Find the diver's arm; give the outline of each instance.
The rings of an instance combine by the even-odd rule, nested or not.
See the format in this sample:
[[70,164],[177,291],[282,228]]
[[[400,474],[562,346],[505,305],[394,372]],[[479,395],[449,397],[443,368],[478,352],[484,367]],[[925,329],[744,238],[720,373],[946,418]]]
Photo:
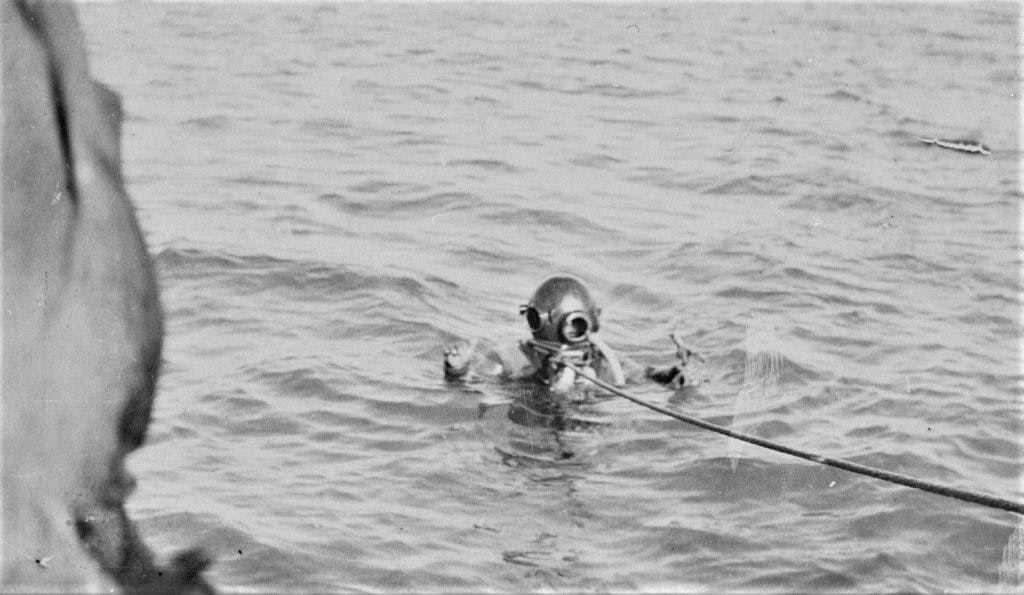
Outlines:
[[624,373],[626,384],[636,384],[649,380],[647,373],[647,368],[642,365],[631,358],[627,356],[620,356],[620,360]]
[[645,376],[654,381],[672,388],[677,389],[687,384],[687,377],[684,372],[687,365],[691,359],[696,359],[701,362],[705,362],[704,358],[684,345],[680,333],[673,333],[669,336],[676,346],[676,356],[680,362],[670,367],[659,368],[649,367],[645,370]]
[[[632,384],[647,381],[653,381],[671,388],[676,389],[694,382],[693,369],[687,365],[694,359],[705,363],[703,357],[684,346],[679,335],[673,334],[672,339],[676,346],[676,356],[679,361],[672,365],[659,367],[643,365],[626,356],[620,356],[615,359],[621,366],[624,376],[625,382]],[[609,355],[613,353],[605,346],[599,350],[604,360],[611,362]]]
[[635,384],[652,380],[664,385],[670,385],[678,376],[680,385],[683,381],[683,377],[679,376],[682,372],[681,366],[677,365],[661,367],[645,366],[626,356],[622,356],[620,359],[623,370],[626,383],[631,384]]
[[601,370],[607,381],[617,387],[624,386],[627,382],[634,383],[650,380],[666,385],[681,386],[685,380],[682,375],[682,365],[677,365],[663,368],[645,367],[628,357],[619,357],[595,332],[588,337],[600,355],[602,363]]
[[608,372],[611,376],[611,384],[618,387],[624,386],[626,382],[626,377],[621,363],[618,357],[614,352],[596,333],[592,333],[589,337],[590,342],[599,352],[608,367]]
[[444,352],[443,370],[446,380],[453,381],[461,380],[502,382],[508,380],[516,380],[536,372],[520,351],[518,346],[509,346],[498,350],[491,347],[478,347],[480,341],[475,339],[467,343],[457,343],[446,345]]

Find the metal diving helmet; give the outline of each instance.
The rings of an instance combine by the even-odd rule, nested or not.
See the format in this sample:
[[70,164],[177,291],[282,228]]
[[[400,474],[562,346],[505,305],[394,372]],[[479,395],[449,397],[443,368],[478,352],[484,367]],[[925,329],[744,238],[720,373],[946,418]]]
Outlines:
[[590,333],[598,331],[600,310],[595,304],[588,290],[579,280],[569,276],[554,276],[547,279],[537,288],[528,304],[521,306],[520,313],[525,316],[534,339],[565,344],[576,344],[586,341]]

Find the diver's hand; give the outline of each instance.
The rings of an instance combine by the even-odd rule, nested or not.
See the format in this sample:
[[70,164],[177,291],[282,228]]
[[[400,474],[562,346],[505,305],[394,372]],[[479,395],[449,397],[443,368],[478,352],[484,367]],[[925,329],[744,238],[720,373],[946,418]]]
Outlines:
[[620,387],[625,385],[626,381],[625,373],[619,359],[612,349],[595,333],[590,334],[589,339],[591,343],[599,352],[603,357],[608,366],[608,370],[612,377],[611,382],[614,386]]
[[676,355],[680,362],[680,367],[685,367],[691,358],[706,364],[706,360],[702,356],[686,347],[683,343],[681,333],[675,332],[670,334],[670,338],[676,346]]
[[474,340],[461,348],[459,344],[450,344],[445,346],[444,351],[444,374],[447,379],[456,379],[465,376],[469,369],[469,365],[473,354],[478,344],[478,340]]
[[654,381],[671,388],[677,390],[686,384],[686,378],[684,372],[683,367],[679,365],[675,365],[668,368],[663,368],[657,369],[653,367],[648,367],[645,372],[646,377]]
[[556,394],[563,394],[567,393],[574,387],[577,375],[575,371],[567,367],[562,367],[558,369],[550,380],[549,390]]
[[687,378],[685,371],[688,364],[694,359],[702,363],[707,363],[702,356],[683,345],[681,333],[671,333],[670,338],[676,346],[676,357],[679,359],[679,363],[668,368],[656,369],[652,367],[647,367],[646,376],[650,379],[676,390],[689,384],[694,384],[694,378]]

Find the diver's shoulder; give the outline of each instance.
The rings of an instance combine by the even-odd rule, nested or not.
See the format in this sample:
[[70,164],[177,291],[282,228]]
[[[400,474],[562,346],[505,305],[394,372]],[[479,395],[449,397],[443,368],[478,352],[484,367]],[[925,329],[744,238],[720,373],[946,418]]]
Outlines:
[[494,350],[494,355],[502,366],[508,378],[513,379],[528,377],[536,372],[536,368],[530,355],[532,347],[529,340],[524,339],[516,342],[499,347]]

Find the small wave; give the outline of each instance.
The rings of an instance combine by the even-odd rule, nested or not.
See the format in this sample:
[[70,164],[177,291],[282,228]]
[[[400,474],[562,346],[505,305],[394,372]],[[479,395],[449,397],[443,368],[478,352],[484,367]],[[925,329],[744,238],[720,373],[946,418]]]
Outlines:
[[998,302],[1004,305],[1016,306],[1020,303],[1016,297],[1008,294],[1005,295],[993,293],[979,293],[974,296],[977,301],[982,302]]
[[651,120],[644,120],[632,118],[595,117],[594,120],[603,124],[622,125],[637,128],[646,128],[660,126],[662,123]]
[[228,126],[230,119],[225,116],[209,116],[189,119],[182,122],[181,125],[190,128],[205,130],[223,130]]
[[781,196],[785,195],[792,183],[788,178],[776,177],[767,177],[756,175],[745,175],[719,184],[704,188],[700,193],[708,195],[748,195]]
[[382,200],[378,198],[361,199],[333,193],[323,194],[318,197],[319,201],[329,204],[345,213],[353,215],[376,215],[385,216],[390,218],[402,216],[408,217],[429,215],[452,209],[461,208],[480,203],[480,197],[475,194],[463,192],[440,192],[404,200]]
[[983,326],[987,325],[999,329],[1007,329],[1011,334],[1015,334],[1019,331],[1014,328],[1018,324],[1017,320],[1004,316],[997,315],[979,311],[958,316],[955,320],[966,325],[977,326]]
[[744,286],[737,286],[733,285],[724,289],[719,290],[714,293],[715,296],[728,299],[749,300],[761,303],[768,303],[799,295],[789,291],[768,289],[760,290],[754,289]]
[[454,160],[446,161],[446,166],[459,167],[470,167],[492,172],[498,172],[510,174],[518,173],[520,170],[514,166],[502,160],[478,159],[469,159],[465,160]]
[[591,84],[577,90],[575,93],[586,95],[597,95],[606,97],[625,98],[631,98],[640,96],[642,92],[638,90],[619,84]]
[[365,194],[383,194],[400,195],[426,191],[430,188],[422,184],[408,183],[380,179],[376,179],[349,186],[348,190],[354,193]]
[[242,278],[239,282],[260,291],[286,289],[294,293],[294,299],[321,302],[325,299],[339,299],[344,296],[349,296],[354,292],[396,291],[403,295],[415,298],[420,298],[429,293],[428,287],[416,279],[407,276],[382,274],[378,272],[359,272],[342,266],[326,265],[319,263],[305,263],[291,262],[286,266],[264,271],[257,282]]
[[874,208],[878,202],[868,196],[862,194],[849,192],[834,192],[822,194],[808,194],[794,200],[785,206],[789,208],[815,212],[836,212],[849,209],[860,208]]
[[982,437],[967,435],[947,437],[954,442],[956,447],[968,460],[985,461],[991,464],[997,462],[1002,463],[1011,472],[1020,458],[1022,447],[1016,441],[1003,439],[991,434]]
[[249,396],[247,392],[241,389],[236,389],[227,393],[221,393],[217,392],[209,393],[201,397],[200,401],[204,403],[217,408],[225,414],[234,415],[242,415],[259,412],[266,409],[270,406],[261,399]]
[[841,141],[829,142],[825,147],[828,151],[839,153],[847,153],[851,151],[852,147],[848,144]]
[[507,208],[496,212],[480,214],[480,218],[486,220],[505,225],[535,227],[540,229],[547,228],[563,232],[572,232],[580,234],[605,234],[618,235],[618,231],[600,225],[583,216],[548,209],[512,208]]
[[864,101],[862,97],[858,95],[842,89],[840,89],[826,95],[826,98],[836,100],[842,101],[859,102]]
[[199,436],[199,432],[190,424],[171,423],[154,425],[149,428],[146,440],[146,445],[151,446],[172,440],[185,440],[195,438]]
[[[741,584],[740,588],[744,591],[786,591],[829,592],[847,592],[856,591],[862,584],[853,573],[848,572],[844,573],[824,568],[818,563],[811,563],[809,568],[795,571],[791,570],[767,570],[760,573],[755,577]],[[872,572],[877,574],[882,570],[875,567]]]
[[383,274],[378,271],[359,271],[343,266],[297,260],[285,260],[259,254],[242,256],[191,249],[169,249],[162,250],[155,259],[158,269],[176,278],[194,279],[198,278],[209,279],[216,276],[226,277],[222,283],[246,294],[284,290],[291,292],[293,299],[301,301],[318,301],[349,296],[354,292],[394,291],[417,300],[431,293],[428,284],[409,276]]
[[540,82],[531,80],[522,80],[515,82],[515,85],[523,89],[538,91],[550,91],[555,90]]
[[344,119],[331,117],[302,120],[299,124],[299,129],[301,133],[308,134],[314,134],[320,136],[342,136],[347,138],[350,136],[354,137],[354,124],[350,121]]
[[245,371],[251,379],[262,384],[269,384],[281,393],[296,397],[310,398],[326,402],[345,402],[352,401],[355,397],[335,389],[324,380],[321,374],[309,368],[301,368],[277,372],[253,368],[249,368]]
[[703,186],[702,180],[694,179],[692,175],[686,174],[663,168],[641,167],[634,170],[639,173],[629,175],[627,179],[632,182],[651,185],[663,189],[688,192],[699,191]]
[[615,165],[622,163],[622,160],[606,155],[585,153],[577,155],[570,159],[568,162],[576,166],[603,169],[607,169]]
[[228,272],[246,269],[277,265],[287,262],[265,255],[254,254],[242,255],[236,255],[225,253],[221,251],[213,251],[190,248],[166,248],[158,253],[155,258],[155,263],[158,269],[177,277],[189,277],[206,275],[212,273]]
[[490,96],[484,95],[474,95],[472,98],[474,102],[482,103],[487,105],[494,106],[502,104],[502,101],[496,98]]
[[979,286],[986,286],[997,289],[1001,289],[1005,291],[1003,295],[1004,300],[1011,300],[1014,304],[1018,303],[1016,297],[1009,297],[1018,295],[1017,291],[1019,287],[1016,272],[1012,266],[1005,271],[1012,274],[998,274],[980,269],[976,269],[969,272],[971,279],[977,282]]
[[675,263],[682,259],[692,259],[699,258],[704,247],[704,243],[700,241],[681,241],[665,255],[667,263]]
[[787,279],[791,280],[808,282],[811,286],[816,288],[825,287],[832,289],[844,290],[848,293],[863,291],[863,286],[843,281],[833,276],[826,275],[809,271],[804,268],[795,266],[788,266],[783,268],[781,272]]
[[500,55],[478,51],[464,51],[466,50],[440,56],[436,59],[436,63],[440,65],[455,65],[459,66],[472,65],[478,65],[501,62],[505,59]]
[[865,258],[869,262],[876,262],[886,265],[891,269],[919,273],[954,272],[956,269],[925,258],[917,254],[901,252],[887,252],[879,254],[870,255]]
[[752,271],[760,273],[769,268],[778,265],[778,261],[746,245],[736,245],[736,243],[707,248],[704,253],[704,258],[719,259],[723,262],[728,262],[737,267],[742,264],[750,265]]
[[848,333],[820,333],[804,328],[797,328],[793,330],[793,335],[798,338],[808,340],[815,344],[825,346],[829,349],[834,349],[838,348],[842,353],[857,353],[880,346],[876,339],[862,339]]
[[981,38],[974,36],[965,35],[957,31],[947,30],[939,33],[939,37],[947,39],[959,41],[976,40],[980,40]]
[[269,413],[255,417],[241,418],[223,418],[222,424],[229,433],[234,436],[256,435],[263,436],[301,436],[307,433],[306,425],[296,420],[290,413]]
[[299,182],[273,179],[257,176],[238,176],[240,177],[221,178],[220,181],[232,184],[237,184],[247,186],[255,186],[263,188],[269,187],[290,188],[309,188],[310,184]]
[[435,85],[422,83],[420,84],[414,84],[399,86],[396,90],[414,99],[420,99],[425,97],[438,96],[446,96],[451,94],[451,90]]
[[607,97],[621,99],[650,99],[660,97],[668,97],[683,94],[683,90],[674,88],[664,89],[640,89],[618,84],[604,83],[587,85],[576,89],[564,90],[563,93],[574,95]]
[[[808,464],[795,458],[778,458],[773,454],[767,461],[760,456],[745,458],[742,465],[731,471],[732,459],[727,456],[711,457],[694,461],[685,477],[665,480],[663,488],[669,491],[680,488],[673,483],[685,480],[691,490],[695,484],[702,491],[708,494],[729,494],[730,499],[737,502],[748,501],[760,504],[782,500],[791,502],[795,499],[805,499],[818,497],[827,490],[831,475],[821,472],[822,467]],[[758,448],[759,453],[769,452]]]
[[[301,414],[301,419],[326,429],[336,429],[363,430],[370,431],[379,426],[380,421],[368,415],[357,415],[335,409],[328,410],[318,409]],[[354,395],[348,395],[344,401],[349,402],[358,402],[359,398]],[[282,387],[287,389],[287,384]],[[279,378],[284,377],[280,374]]]
[[610,295],[617,300],[621,300],[648,311],[662,311],[670,309],[675,302],[670,296],[664,296],[640,286],[633,284],[617,284],[610,290]]
[[393,142],[390,146],[397,147],[424,147],[428,146],[441,147],[446,146],[447,142],[446,138],[440,135],[428,135],[425,134],[414,137],[407,137],[399,139]]
[[854,300],[849,297],[851,292],[840,293],[820,291],[813,294],[813,297],[825,304],[840,305],[855,308],[854,310],[840,313],[839,317],[847,322],[859,324],[864,323],[864,316],[859,309],[869,309],[879,315],[887,315],[898,314],[902,311],[893,304],[877,301]]
[[697,66],[697,63],[692,60],[687,59],[674,56],[666,56],[642,55],[641,58],[649,62],[657,64],[667,64],[676,65],[689,68],[692,67]]
[[630,65],[620,60],[614,60],[603,58],[597,58],[581,56],[563,56],[556,59],[559,63],[577,66],[578,65],[592,67],[614,66],[624,70],[629,69]]
[[[460,262],[464,262],[467,266],[471,266],[476,270],[487,270],[505,274],[513,272],[519,267],[528,266],[540,270],[550,269],[550,263],[542,258],[527,255],[478,245],[465,245],[456,248],[455,253]],[[516,266],[511,265],[516,262]]]
[[[711,551],[729,551],[741,556],[744,552],[751,553],[759,550],[759,545],[751,540],[725,532],[674,525],[667,527],[652,527],[648,529],[656,535],[646,546],[645,556],[655,560],[671,560],[694,555],[698,552]],[[677,589],[673,588],[666,591],[673,592]],[[692,592],[705,591],[703,588]]]

